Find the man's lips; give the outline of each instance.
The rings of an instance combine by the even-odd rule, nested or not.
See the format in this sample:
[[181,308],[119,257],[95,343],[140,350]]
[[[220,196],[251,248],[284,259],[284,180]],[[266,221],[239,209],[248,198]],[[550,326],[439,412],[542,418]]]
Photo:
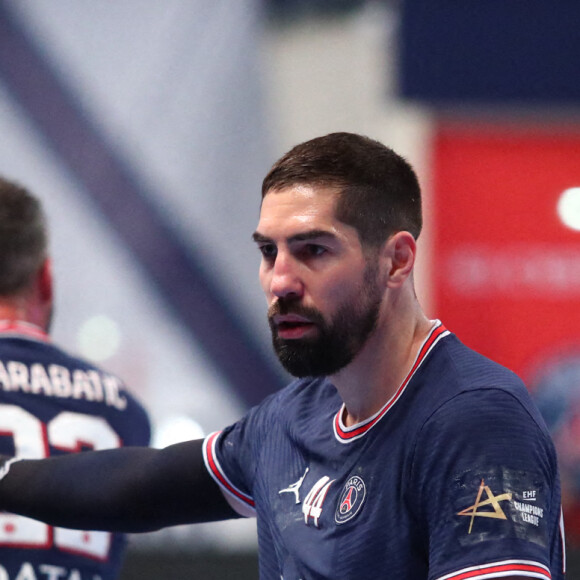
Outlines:
[[273,322],[277,331],[278,336],[283,339],[298,339],[303,337],[315,328],[315,324],[308,319],[298,315],[287,314],[289,315],[275,315],[273,318]]

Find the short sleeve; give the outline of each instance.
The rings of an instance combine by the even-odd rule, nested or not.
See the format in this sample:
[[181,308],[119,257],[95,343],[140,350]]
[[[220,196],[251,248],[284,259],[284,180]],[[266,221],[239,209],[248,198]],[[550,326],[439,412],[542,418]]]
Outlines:
[[429,580],[452,580],[466,577],[475,570],[490,577],[529,576],[549,579],[551,537],[560,515],[559,491],[555,455],[552,443],[542,426],[516,396],[499,389],[482,389],[463,393],[442,405],[425,423],[416,441],[407,496],[410,505],[428,535]]
[[212,433],[205,439],[203,447],[205,464],[210,474],[222,489],[234,509],[241,515],[245,517],[255,517],[255,505],[253,491],[256,469],[262,444],[268,432],[268,426],[274,419],[271,414],[271,396],[258,406],[253,408],[240,420],[221,431]]

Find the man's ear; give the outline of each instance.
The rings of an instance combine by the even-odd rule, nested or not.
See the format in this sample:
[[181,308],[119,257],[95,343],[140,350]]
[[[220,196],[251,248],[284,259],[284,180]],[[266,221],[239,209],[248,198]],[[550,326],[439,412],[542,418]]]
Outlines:
[[414,267],[416,255],[416,241],[412,235],[406,231],[399,231],[394,234],[388,239],[383,248],[384,257],[388,260],[388,271],[387,286],[391,288],[396,288],[402,286],[405,281],[411,276]]
[[46,258],[40,268],[37,279],[39,296],[43,303],[51,303],[53,299],[53,287],[52,266],[52,262],[50,258]]

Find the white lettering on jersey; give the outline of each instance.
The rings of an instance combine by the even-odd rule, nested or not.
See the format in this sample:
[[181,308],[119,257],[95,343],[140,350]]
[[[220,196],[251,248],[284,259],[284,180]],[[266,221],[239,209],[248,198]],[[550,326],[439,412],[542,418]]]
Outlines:
[[[30,562],[24,562],[21,566],[16,576],[11,579],[5,568],[0,565],[0,580],[81,580],[88,579],[88,576],[83,577],[81,573],[78,569],[68,569],[64,567],[46,564],[40,564],[36,570]],[[92,575],[89,580],[101,580],[101,575]]]
[[124,386],[117,377],[92,370],[75,369],[71,371],[66,367],[54,364],[44,365],[40,363],[33,363],[30,367],[19,361],[8,361],[4,363],[0,362],[0,389],[7,391],[19,391],[36,395],[84,400],[92,402],[102,402],[119,410],[124,410],[127,406],[127,400],[122,392]]
[[[59,580],[66,577],[67,569],[60,566],[48,565],[42,565],[38,567],[42,573],[46,574],[48,580]],[[77,571],[77,578],[78,576],[78,571],[74,570],[73,573]]]
[[15,580],[36,580],[36,576],[33,569],[32,565],[28,563],[24,563],[19,572]]
[[335,480],[330,480],[329,476],[324,476],[316,482],[306,497],[302,509],[307,526],[309,522],[309,518],[313,518],[315,527],[319,527],[318,522],[321,515],[324,501],[330,487]]

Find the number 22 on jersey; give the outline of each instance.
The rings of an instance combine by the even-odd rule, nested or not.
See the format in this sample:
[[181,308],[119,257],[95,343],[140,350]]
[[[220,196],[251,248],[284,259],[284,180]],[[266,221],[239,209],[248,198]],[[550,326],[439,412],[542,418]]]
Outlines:
[[[34,415],[18,406],[0,404],[0,435],[13,437],[15,456],[31,459],[40,459],[49,456],[49,445],[70,452],[78,451],[81,444],[88,446],[96,450],[120,447],[121,443],[118,436],[111,426],[101,417],[71,412],[61,412],[45,425]],[[110,533],[89,531],[72,530],[55,527],[21,516],[4,513],[0,513],[0,547],[15,547],[33,549],[48,549],[54,547],[64,551],[100,560],[107,559],[110,544]]]

